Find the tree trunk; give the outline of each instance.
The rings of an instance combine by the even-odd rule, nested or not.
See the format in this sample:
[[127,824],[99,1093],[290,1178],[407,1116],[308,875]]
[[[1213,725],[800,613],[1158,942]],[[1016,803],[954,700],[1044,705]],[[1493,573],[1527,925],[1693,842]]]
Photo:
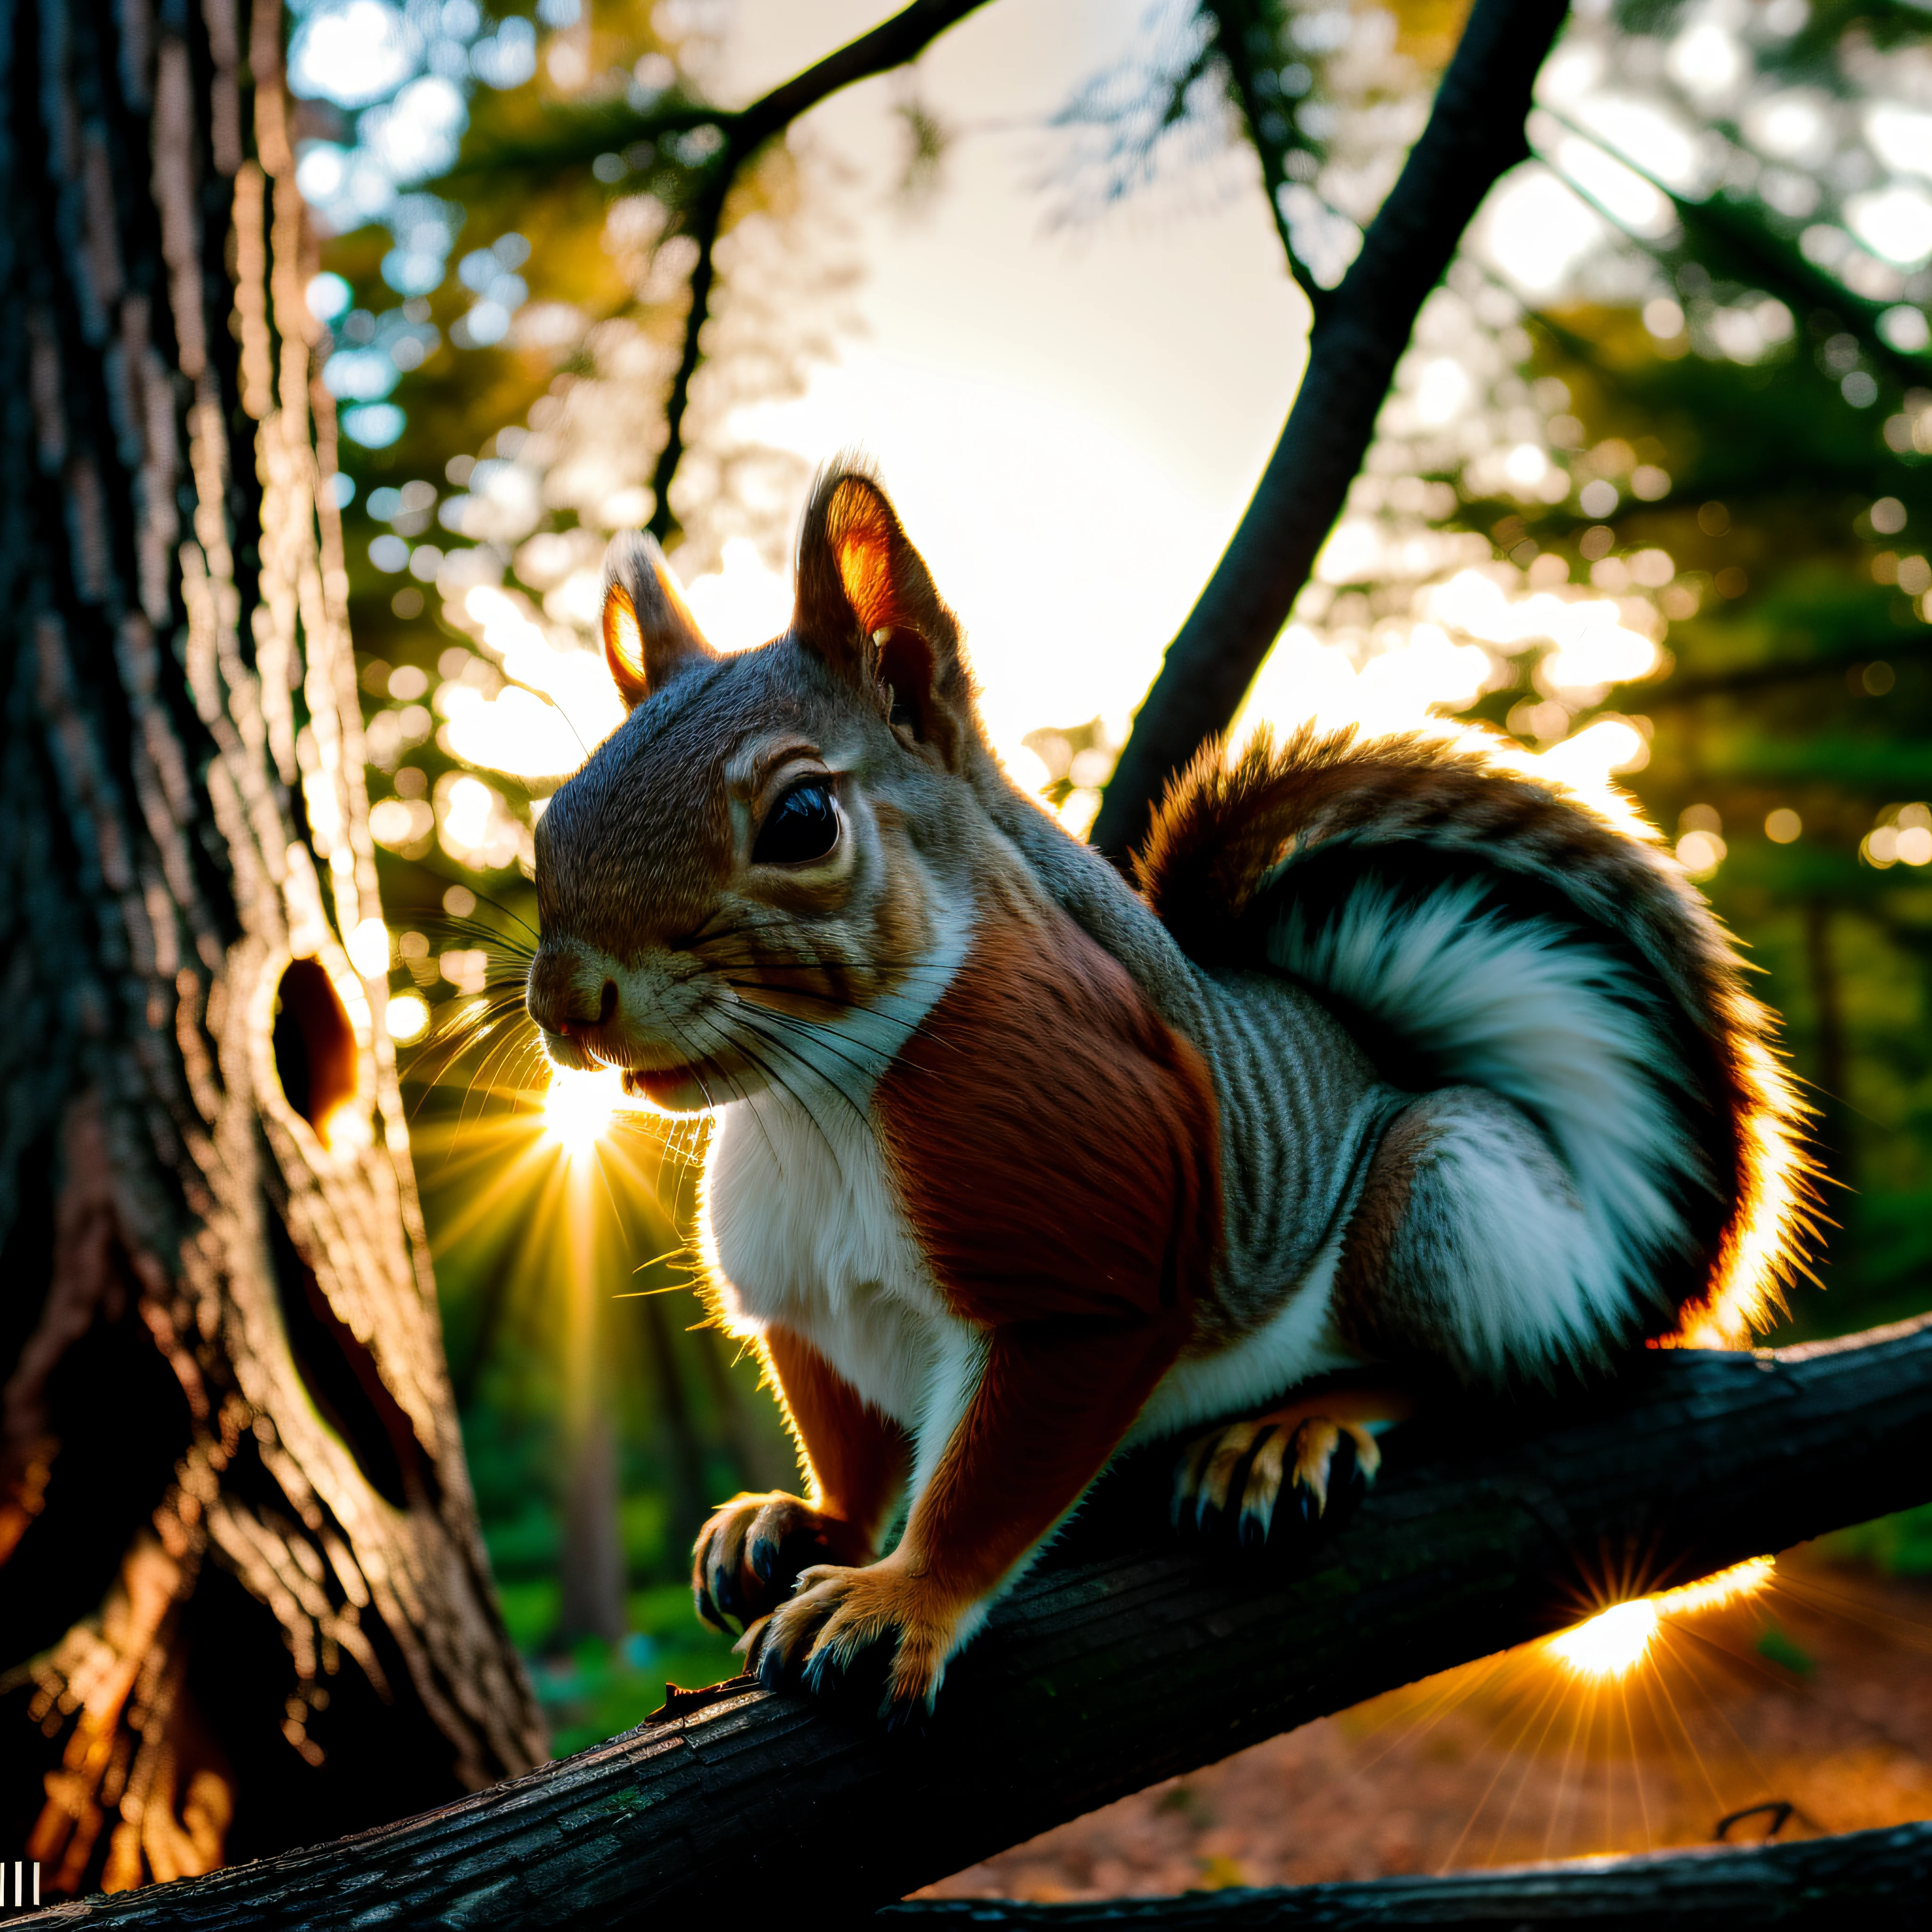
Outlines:
[[597,1274],[590,1231],[601,1204],[594,1196],[588,1160],[573,1155],[566,1171],[566,1250],[568,1258],[562,1438],[565,1475],[560,1544],[560,1601],[557,1642],[566,1647],[587,1636],[615,1645],[626,1633],[625,1576],[616,1443],[611,1418],[606,1364],[609,1340],[602,1318],[606,1296]]
[[0,364],[10,372],[0,461],[0,608],[7,610],[0,793],[0,1849],[40,1862],[44,1892],[126,1888],[370,1824],[526,1768],[544,1754],[535,1702],[495,1610],[452,1402],[384,1010],[388,964],[367,816],[340,536],[332,504],[333,417],[310,358],[305,241],[280,74],[279,7],[258,0],[252,25],[226,0],[152,10],[141,0],[12,0],[0,14]]
[[[1165,1525],[1170,1455],[1146,1454],[1110,1476],[1063,1542],[992,1615],[986,1631],[953,1666],[927,1736],[888,1738],[866,1711],[764,1694],[746,1680],[686,1698],[634,1732],[493,1792],[346,1843],[104,1904],[90,1918],[105,1927],[160,1928],[268,1919],[305,1928],[488,1923],[496,1929],[734,1924],[774,1898],[800,1898],[839,1922],[1121,1796],[1384,1690],[1576,1621],[1597,1580],[1634,1574],[1654,1588],[1932,1495],[1932,1318],[1844,1342],[1752,1354],[1659,1352],[1630,1364],[1611,1388],[1508,1408],[1497,1401],[1440,1409],[1392,1436],[1382,1481],[1358,1516],[1308,1563],[1275,1570],[1216,1562],[1176,1546]],[[1917,1841],[1916,1882],[1932,1883],[1932,1833]]]

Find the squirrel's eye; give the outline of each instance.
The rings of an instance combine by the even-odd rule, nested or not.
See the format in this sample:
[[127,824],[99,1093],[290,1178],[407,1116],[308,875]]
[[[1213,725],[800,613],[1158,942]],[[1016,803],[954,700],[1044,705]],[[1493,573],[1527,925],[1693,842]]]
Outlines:
[[752,856],[754,864],[796,865],[826,856],[836,844],[839,823],[829,788],[822,780],[808,780],[794,787],[781,798],[767,816],[757,838]]

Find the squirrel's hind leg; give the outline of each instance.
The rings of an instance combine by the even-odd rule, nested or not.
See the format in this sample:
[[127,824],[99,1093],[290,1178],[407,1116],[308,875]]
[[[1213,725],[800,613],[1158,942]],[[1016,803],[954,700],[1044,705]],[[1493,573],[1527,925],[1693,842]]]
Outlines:
[[1382,1460],[1374,1430],[1406,1419],[1416,1406],[1413,1394],[1394,1381],[1334,1383],[1275,1405],[1264,1414],[1223,1424],[1192,1442],[1177,1464],[1172,1509],[1177,1527],[1250,1550],[1292,1549],[1340,1527],[1372,1483]]
[[1540,1127],[1521,1107],[1486,1089],[1451,1086],[1420,1096],[1391,1120],[1377,1149],[1346,1236],[1328,1310],[1338,1337],[1375,1360],[1431,1363],[1466,1383],[1495,1383],[1598,1356],[1631,1325],[1640,1250],[1629,1232],[1592,1217],[1574,1181]]

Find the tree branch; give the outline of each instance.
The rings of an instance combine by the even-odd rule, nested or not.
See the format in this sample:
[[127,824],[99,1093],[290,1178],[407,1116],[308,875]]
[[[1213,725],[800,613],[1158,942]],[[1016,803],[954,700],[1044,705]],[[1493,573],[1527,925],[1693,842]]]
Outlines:
[[686,446],[683,430],[692,382],[702,359],[701,337],[716,282],[715,249],[724,206],[737,176],[763,144],[836,92],[910,61],[948,28],[986,3],[986,0],[915,0],[902,12],[779,86],[743,110],[710,118],[724,136],[724,147],[704,166],[680,232],[692,236],[698,245],[680,357],[666,401],[667,435],[652,478],[654,504],[649,527],[661,543],[668,542],[677,527],[668,495]]
[[1361,252],[1321,313],[1311,334],[1310,359],[1294,404],[1246,512],[1208,584],[1168,650],[1106,791],[1091,836],[1100,849],[1118,857],[1138,843],[1162,790],[1205,742],[1226,728],[1283,623],[1346,498],[1420,306],[1450,263],[1466,227],[1494,182],[1528,154],[1524,130],[1534,80],[1566,11],[1566,0],[1478,0],[1425,128],[1366,237]]
[[766,94],[734,117],[738,136],[748,147],[766,140],[837,91],[910,62],[947,29],[986,3],[986,0],[914,0],[914,4]]
[[1604,1932],[1719,1932],[1719,1928],[1768,1925],[1831,1932],[1854,1924],[1864,1932],[1922,1925],[1932,1869],[1932,1824],[1916,1824],[1747,1849],[1725,1848],[1382,1880],[1188,1894],[1181,1897],[1058,1906],[1001,1900],[906,1901],[877,1915],[882,1924],[1058,1928],[1063,1932],[1102,1925],[1158,1924],[1163,1932],[1234,1932],[1242,1928],[1371,1929],[1453,1924],[1462,1932],[1505,1932],[1584,1923]]
[[1552,107],[1542,110],[1564,130],[1638,176],[1670,201],[1681,229],[1678,244],[1662,247],[1650,241],[1538,149],[1537,156],[1576,194],[1636,246],[1664,258],[1690,254],[1684,242],[1702,239],[1701,254],[1706,264],[1734,269],[1742,279],[1783,290],[1796,302],[1818,304],[1849,320],[1867,352],[1905,387],[1922,383],[1928,370],[1922,353],[1898,351],[1878,333],[1875,324],[1892,303],[1859,294],[1808,259],[1794,240],[1780,233],[1763,218],[1762,202],[1736,200],[1721,193],[1694,202],[1661,179],[1642,159],[1632,156],[1562,111]]
[[1102,1485],[1063,1543],[1003,1604],[952,1670],[928,1736],[889,1740],[867,1717],[737,1684],[578,1756],[429,1814],[324,1848],[44,1915],[41,1922],[159,1928],[274,1919],[309,1928],[484,1922],[499,1928],[731,1921],[760,1888],[808,1887],[814,1908],[834,1916],[874,1906],[1103,1803],[1378,1693],[1570,1623],[1589,1609],[1588,1579],[1636,1568],[1659,1587],[1924,1499],[1932,1492],[1932,1318],[1844,1342],[1756,1354],[1672,1352],[1642,1355],[1606,1388],[1528,1401],[1444,1408],[1392,1436],[1382,1482],[1360,1515],[1306,1567],[1285,1572],[1218,1565],[1173,1544],[1164,1528],[1170,1450],[1131,1458]]
[[1281,204],[1281,192],[1288,183],[1284,160],[1292,143],[1266,138],[1263,131],[1264,117],[1272,110],[1286,126],[1292,107],[1285,101],[1268,102],[1261,94],[1254,50],[1246,39],[1246,27],[1254,17],[1252,7],[1244,0],[1201,0],[1204,9],[1216,22],[1217,46],[1228,67],[1253,148],[1262,170],[1263,190],[1289,272],[1310,304],[1312,315],[1318,320],[1330,304],[1332,292],[1321,286],[1295,250],[1289,224]]

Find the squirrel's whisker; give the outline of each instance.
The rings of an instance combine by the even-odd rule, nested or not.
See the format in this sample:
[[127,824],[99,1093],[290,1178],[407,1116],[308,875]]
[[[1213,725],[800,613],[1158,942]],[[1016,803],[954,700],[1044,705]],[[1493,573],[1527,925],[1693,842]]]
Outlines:
[[[835,1029],[758,1008],[760,1016],[772,1021],[824,1046],[834,1058],[869,1081],[875,1078],[878,1070],[829,1046],[830,1038],[838,1038],[862,1052],[863,1043]],[[741,1006],[737,1016],[773,1046],[782,1047],[796,1060],[808,1066],[810,1064],[798,1050],[769,1034]],[[834,1082],[827,1082],[846,1102],[863,1115],[863,1110]]]
[[[762,1016],[796,1029],[808,1030],[813,1036],[828,1036],[844,1040],[862,1052],[865,1043],[830,1022],[785,1012],[782,1010],[748,1001],[740,1004],[751,1006]],[[871,1016],[900,1028],[905,1039],[916,1036],[960,1052],[968,1051],[958,1042],[920,1022],[873,1007],[862,1009]],[[779,988],[789,998],[818,998],[826,1004],[837,1004],[824,996]],[[727,980],[726,983],[738,987],[746,982]],[[849,1006],[840,1006],[840,1010],[850,1010]]]
[[[839,1150],[803,1094],[783,1075],[741,1039],[732,1039],[734,1047],[764,1072],[769,1082],[795,1104],[815,1131],[836,1165]],[[769,1046],[782,1053],[788,1051],[783,1042],[766,1034],[754,1026],[751,1029]],[[862,1112],[831,1082],[824,1083],[844,1100],[870,1130]],[[775,1147],[772,1150],[775,1162],[778,1160]],[[772,1144],[767,1133],[767,1146]]]
[[[753,1097],[724,1065],[713,1060],[712,1067],[736,1098],[746,1106],[765,1143],[773,1162],[782,1175],[784,1171],[776,1146],[753,1102]],[[668,1022],[691,1058],[688,1070],[706,1099],[707,1107],[715,1113],[718,1106],[697,1064],[706,1057],[680,1026]],[[736,1046],[728,1032],[713,1018],[710,1028],[730,1046]]]

